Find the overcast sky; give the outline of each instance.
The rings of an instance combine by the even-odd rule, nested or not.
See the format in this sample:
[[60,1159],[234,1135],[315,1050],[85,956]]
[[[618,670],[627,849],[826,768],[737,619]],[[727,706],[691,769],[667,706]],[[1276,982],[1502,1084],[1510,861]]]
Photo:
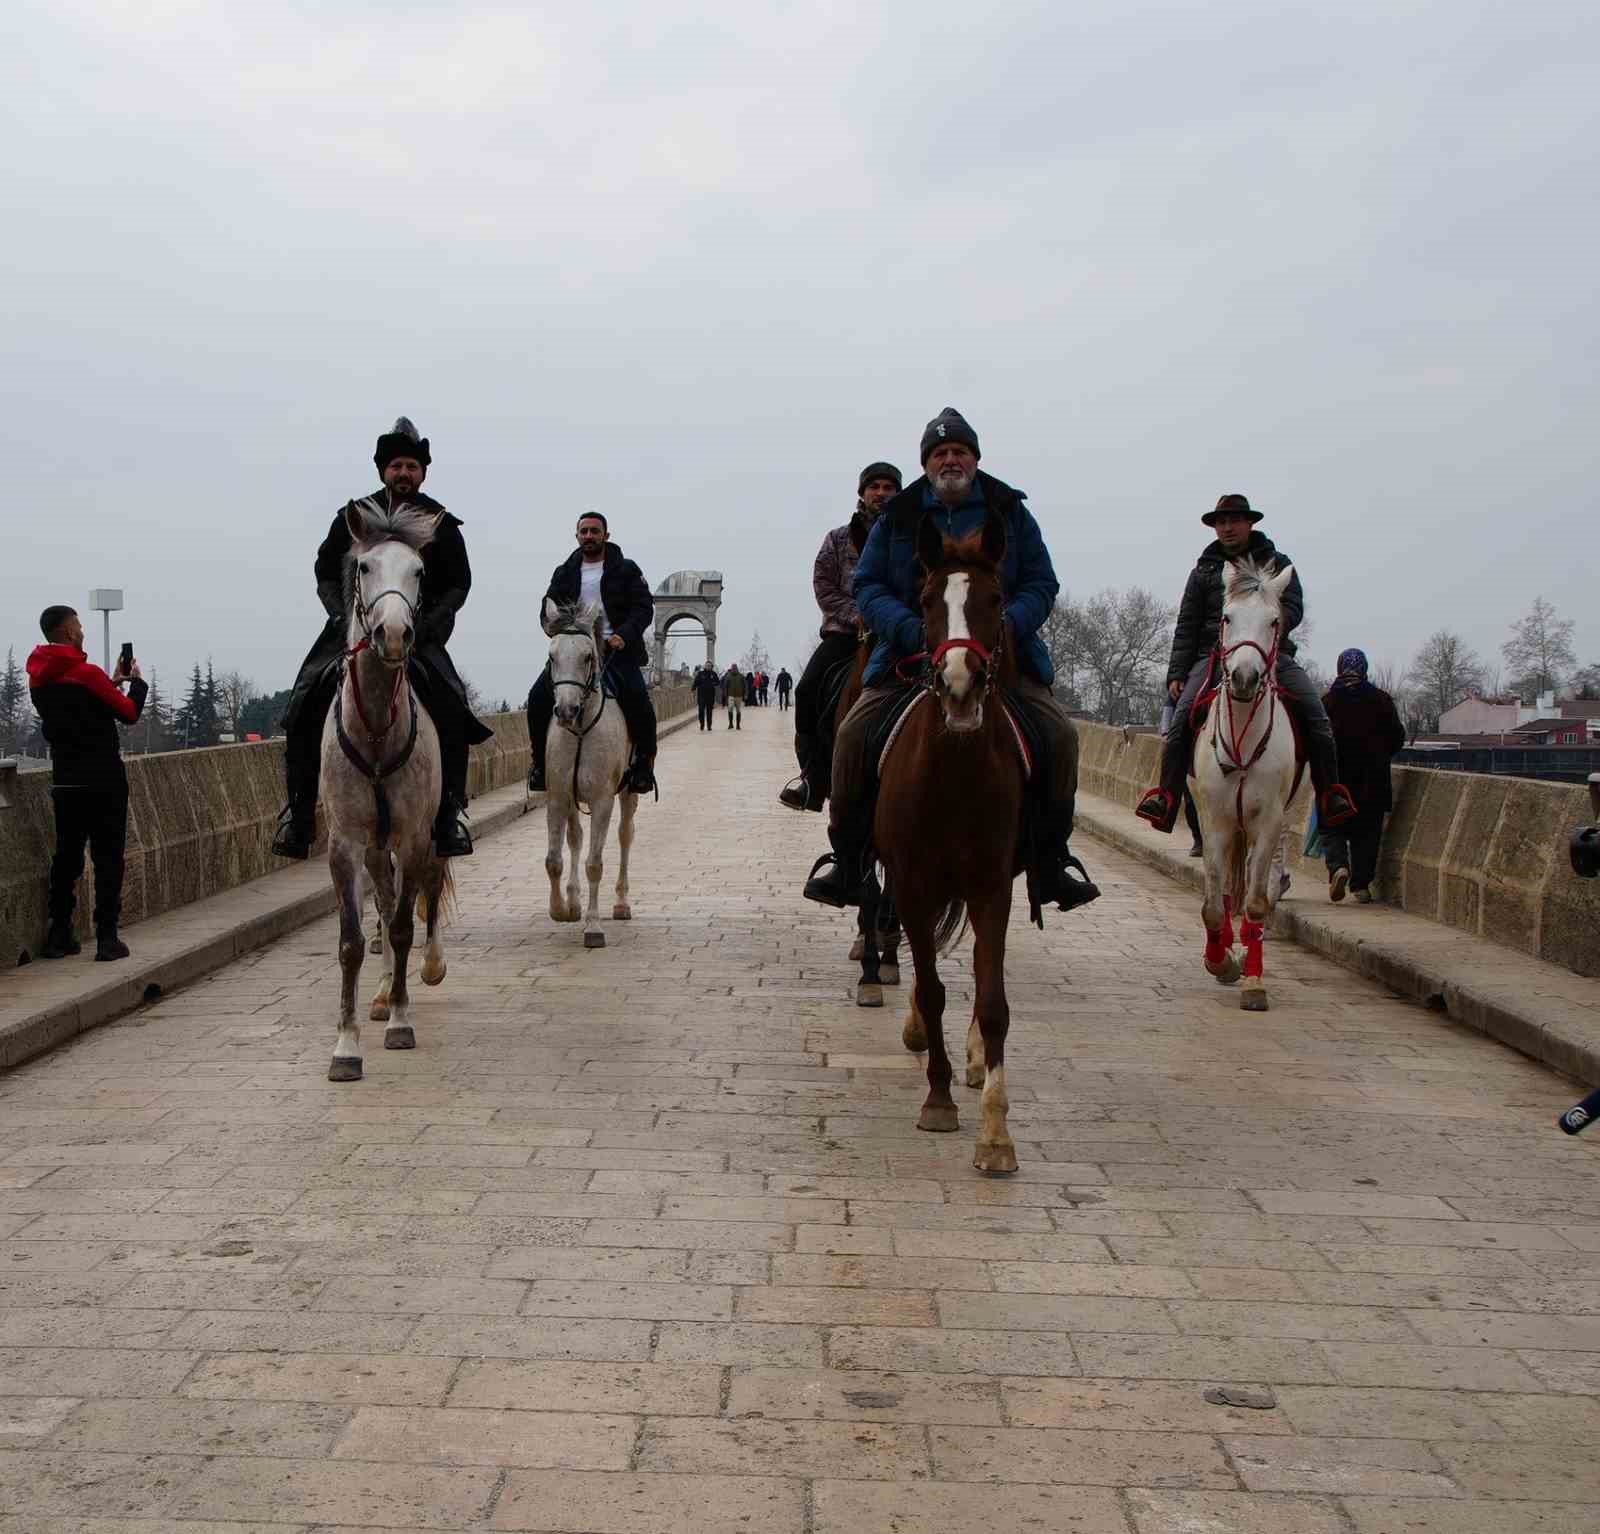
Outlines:
[[583,507],[599,507],[653,583],[680,567],[724,570],[723,660],[760,631],[776,663],[801,661],[817,622],[808,579],[819,537],[851,512],[859,467],[887,456],[912,474],[923,422],[953,403],[980,433],[984,468],[1027,491],[1068,592],[1141,583],[1174,601],[1206,535],[1196,519],[1224,490],[1248,493],[1301,571],[1322,663],[1351,643],[1400,662],[1437,626],[1459,629],[1488,659],[1537,594],[1576,620],[1580,662],[1600,661],[1593,561],[1600,410],[1595,304],[1600,56],[1593,3],[1360,0],[1335,8],[1262,3],[756,3],[592,5],[11,0],[1,71],[0,418],[12,532],[0,568],[1,645],[31,648],[37,609],[108,584],[127,588],[116,629],[174,688],[196,659],[285,686],[321,623],[310,562],[336,506],[373,486],[372,442],[400,411],[434,444],[427,489],[463,518],[476,581],[451,649],[486,695],[520,698],[544,661],[535,605]]

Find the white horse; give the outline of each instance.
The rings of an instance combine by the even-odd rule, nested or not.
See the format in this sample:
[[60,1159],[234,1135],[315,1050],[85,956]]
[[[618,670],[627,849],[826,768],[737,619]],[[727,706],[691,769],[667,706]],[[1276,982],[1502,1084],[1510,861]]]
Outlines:
[[1275,675],[1281,637],[1281,597],[1293,577],[1292,565],[1275,572],[1242,560],[1228,569],[1214,680],[1217,690],[1195,748],[1195,795],[1204,823],[1205,889],[1202,918],[1206,932],[1205,969],[1225,985],[1239,980],[1241,968],[1233,953],[1233,917],[1238,915],[1244,948],[1242,1009],[1267,1011],[1262,945],[1265,924],[1281,893],[1281,839],[1287,806],[1298,784],[1296,743],[1292,723],[1279,697]]
[[[549,666],[554,693],[554,711],[547,737],[546,769],[548,846],[545,866],[551,882],[550,916],[561,923],[579,921],[578,857],[582,842],[580,804],[590,809],[590,830],[585,866],[590,894],[584,914],[584,948],[602,948],[607,942],[597,914],[604,848],[616,800],[622,801],[619,829],[620,866],[612,915],[616,921],[632,919],[628,896],[628,867],[638,795],[631,789],[619,792],[628,761],[629,735],[620,708],[603,691],[604,649],[600,637],[601,612],[597,606],[562,608],[547,600],[544,626],[550,635]],[[571,869],[563,892],[563,835],[571,852]]]
[[339,1027],[328,1080],[342,1082],[360,1080],[364,1071],[354,999],[366,945],[362,927],[365,885],[369,880],[379,905],[384,975],[370,1009],[371,1020],[386,1022],[385,1049],[414,1049],[406,968],[414,934],[413,912],[420,904],[427,919],[427,946],[421,974],[424,984],[437,985],[446,973],[437,927],[450,881],[448,865],[433,853],[432,828],[441,789],[440,749],[436,729],[408,683],[407,666],[415,638],[416,606],[423,567],[419,552],[433,536],[438,515],[408,504],[388,511],[369,498],[347,508],[353,547],[347,569],[349,624],[341,682],[323,734],[319,792],[329,821],[329,869],[339,901],[342,985]]

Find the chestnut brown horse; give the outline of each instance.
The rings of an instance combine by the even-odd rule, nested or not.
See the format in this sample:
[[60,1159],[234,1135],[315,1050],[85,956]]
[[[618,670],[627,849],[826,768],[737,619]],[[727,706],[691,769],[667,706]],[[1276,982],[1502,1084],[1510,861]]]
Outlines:
[[1016,684],[1016,662],[1006,637],[1000,569],[1006,547],[1005,521],[991,512],[980,534],[952,542],[925,517],[918,538],[918,557],[925,576],[921,598],[931,676],[887,749],[875,814],[874,837],[913,957],[916,977],[902,1039],[912,1051],[928,1050],[928,1092],[917,1127],[938,1133],[958,1130],[958,1112],[950,1090],[953,1072],[943,1033],[945,993],[936,960],[969,919],[974,933],[975,1008],[967,1040],[967,1083],[983,1087],[974,1166],[987,1174],[1015,1172],[1016,1150],[1007,1128],[1004,1051],[1009,1019],[1003,971],[1025,784],[1024,771],[1000,690]]

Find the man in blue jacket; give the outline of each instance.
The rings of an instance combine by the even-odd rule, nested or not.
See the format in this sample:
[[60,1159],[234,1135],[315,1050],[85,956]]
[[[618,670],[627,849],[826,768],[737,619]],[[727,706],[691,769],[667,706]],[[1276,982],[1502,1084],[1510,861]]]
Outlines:
[[990,509],[1004,516],[1008,540],[1001,572],[1008,624],[1018,659],[1018,691],[1048,745],[1052,774],[1049,803],[1053,867],[1045,871],[1041,894],[1064,910],[1092,901],[1100,891],[1082,875],[1082,866],[1068,851],[1077,783],[1078,743],[1073,721],[1051,690],[1054,666],[1038,633],[1053,607],[1060,587],[1038,525],[1018,491],[978,469],[978,435],[959,412],[947,407],[924,430],[919,457],[925,474],[885,504],[872,528],[855,569],[853,594],[865,625],[877,639],[865,673],[863,695],[838,729],[833,760],[829,837],[834,851],[819,861],[804,889],[805,897],[833,906],[859,904],[868,875],[873,803],[867,790],[866,748],[874,725],[902,691],[893,671],[898,661],[926,650],[916,551],[918,529],[926,516],[944,533],[956,539],[981,530]]

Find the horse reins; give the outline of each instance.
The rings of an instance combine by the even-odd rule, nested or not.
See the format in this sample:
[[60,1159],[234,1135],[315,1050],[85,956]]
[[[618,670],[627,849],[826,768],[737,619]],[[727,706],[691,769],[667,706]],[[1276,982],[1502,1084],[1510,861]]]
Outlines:
[[[1278,690],[1276,671],[1280,641],[1276,631],[1271,648],[1267,651],[1255,640],[1243,640],[1226,647],[1219,644],[1214,652],[1214,667],[1219,679],[1209,698],[1214,709],[1219,696],[1225,700],[1227,729],[1223,727],[1222,711],[1218,710],[1211,733],[1214,757],[1224,778],[1239,774],[1236,792],[1236,814],[1241,828],[1244,820],[1243,791],[1246,774],[1263,756],[1272,737],[1276,721]],[[1247,648],[1255,649],[1263,661],[1263,679],[1241,726],[1235,718],[1233,691],[1227,684],[1227,669],[1230,656]],[[1244,759],[1242,745],[1257,717],[1264,697],[1268,707],[1266,727],[1248,759]]]
[[[573,804],[582,809],[578,797],[578,776],[583,741],[599,722],[604,713],[608,695],[604,688],[604,681],[612,658],[608,655],[587,682],[566,679],[558,680],[552,678],[552,692],[563,685],[580,689],[579,710],[579,722],[589,699],[598,691],[601,699],[600,707],[593,718],[581,729],[568,730],[577,741],[573,764],[571,796]],[[551,637],[572,636],[588,638],[595,649],[595,659],[599,658],[592,631],[580,628],[566,627],[556,630]],[[547,659],[546,672],[550,671],[550,663]]]

